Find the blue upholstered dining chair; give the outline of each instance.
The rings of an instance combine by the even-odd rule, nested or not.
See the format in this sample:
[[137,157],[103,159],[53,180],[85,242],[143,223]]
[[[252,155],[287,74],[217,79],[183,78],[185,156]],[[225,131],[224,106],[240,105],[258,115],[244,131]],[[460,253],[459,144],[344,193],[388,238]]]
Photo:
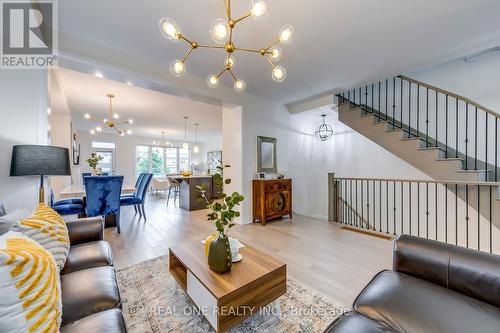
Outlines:
[[144,173],[139,176],[136,186],[136,191],[134,195],[122,196],[120,200],[121,206],[129,206],[134,205],[134,208],[139,210],[140,217],[144,217],[144,220],[147,220],[145,212],[144,206],[146,199],[146,194],[153,176],[153,174],[149,173]]
[[53,209],[61,215],[81,215],[84,211],[84,206],[83,199],[79,198],[72,198],[56,201],[52,190],[51,189],[50,198],[50,205],[52,209]]
[[121,233],[120,224],[120,199],[124,176],[91,176],[84,178],[84,182],[86,195],[86,215],[89,217],[115,215],[116,224],[118,233]]
[[92,176],[92,174],[88,172],[82,172],[82,184],[85,185],[85,177],[87,177]]
[[[148,173],[141,173],[138,177],[135,184],[135,193],[122,196],[121,199],[122,201],[125,197],[129,197],[138,196],[140,186],[144,178],[147,174]],[[138,212],[137,205],[134,205],[134,209],[136,213]]]

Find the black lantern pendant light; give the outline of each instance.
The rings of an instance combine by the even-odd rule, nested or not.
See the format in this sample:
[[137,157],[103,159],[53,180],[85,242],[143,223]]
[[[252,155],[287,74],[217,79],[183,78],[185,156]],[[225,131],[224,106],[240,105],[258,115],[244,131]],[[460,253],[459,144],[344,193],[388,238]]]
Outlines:
[[332,126],[331,126],[325,122],[326,114],[321,115],[323,122],[318,128],[315,132],[315,136],[320,140],[322,141],[326,141],[330,139],[333,135],[333,131]]

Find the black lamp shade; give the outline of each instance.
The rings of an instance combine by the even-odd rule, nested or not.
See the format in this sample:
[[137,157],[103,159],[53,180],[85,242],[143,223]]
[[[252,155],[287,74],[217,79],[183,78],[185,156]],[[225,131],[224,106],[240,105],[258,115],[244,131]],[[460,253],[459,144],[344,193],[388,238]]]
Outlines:
[[70,167],[69,152],[67,148],[53,146],[33,145],[15,145],[12,150],[11,166],[10,171],[10,176],[18,176],[39,175],[58,176],[71,175]]

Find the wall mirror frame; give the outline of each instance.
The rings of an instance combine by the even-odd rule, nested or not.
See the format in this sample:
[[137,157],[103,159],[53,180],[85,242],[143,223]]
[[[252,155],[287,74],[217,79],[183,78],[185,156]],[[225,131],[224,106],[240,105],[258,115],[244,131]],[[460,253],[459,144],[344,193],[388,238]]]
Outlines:
[[277,173],[277,154],[276,139],[268,137],[258,136],[257,139],[257,172],[273,173]]

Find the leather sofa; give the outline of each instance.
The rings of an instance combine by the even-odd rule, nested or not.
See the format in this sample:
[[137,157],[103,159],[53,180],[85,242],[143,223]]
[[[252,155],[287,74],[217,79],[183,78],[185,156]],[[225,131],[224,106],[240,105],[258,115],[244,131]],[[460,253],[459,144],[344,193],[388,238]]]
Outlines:
[[334,333],[423,332],[421,333],[500,332],[500,256],[485,253],[435,241],[402,234],[395,240],[393,250],[393,270],[385,270],[376,275],[358,296],[353,305],[353,311],[341,316],[327,328],[325,332]]
[[121,309],[121,300],[113,264],[113,256],[110,244],[103,240],[104,222],[101,217],[81,219],[67,222],[71,246],[65,266],[61,272],[61,281],[62,303],[63,307],[61,333],[116,333],[127,332]]

